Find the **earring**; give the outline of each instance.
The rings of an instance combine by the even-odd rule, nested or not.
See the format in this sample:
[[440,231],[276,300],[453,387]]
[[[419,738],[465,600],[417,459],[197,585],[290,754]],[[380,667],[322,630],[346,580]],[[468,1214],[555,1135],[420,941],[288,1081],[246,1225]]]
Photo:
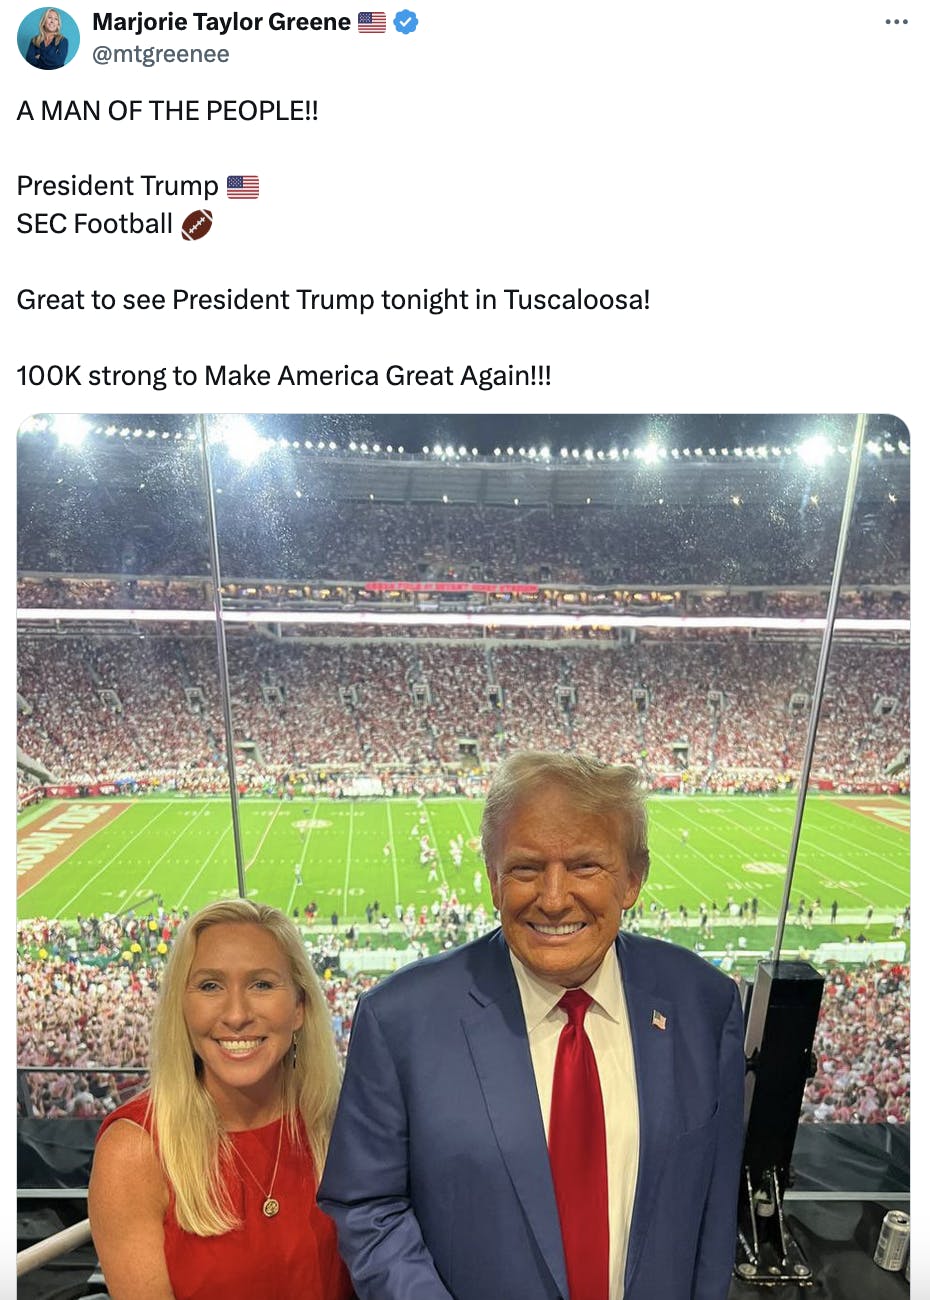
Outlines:
[[294,1031],[292,1037],[291,1057],[292,1061],[292,1068],[296,1070],[297,1060],[298,1034],[296,1030]]

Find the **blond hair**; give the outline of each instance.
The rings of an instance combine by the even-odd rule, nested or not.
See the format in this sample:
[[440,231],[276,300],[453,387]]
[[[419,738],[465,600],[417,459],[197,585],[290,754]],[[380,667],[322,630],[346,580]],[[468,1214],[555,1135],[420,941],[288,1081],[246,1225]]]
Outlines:
[[201,1081],[201,1063],[192,1048],[182,1004],[198,938],[209,927],[219,924],[255,924],[272,934],[288,961],[290,974],[304,1009],[304,1023],[296,1035],[294,1069],[289,1051],[281,1065],[283,1104],[289,1140],[296,1143],[307,1140],[318,1178],[323,1168],[339,1090],[339,1070],[326,1001],[294,923],[278,909],[241,898],[211,903],[191,917],[178,933],[162,978],[152,1029],[150,1108],[163,1169],[174,1194],[176,1219],[182,1229],[200,1236],[216,1236],[242,1225],[231,1205],[223,1179],[223,1166],[232,1159],[231,1145],[213,1101]]
[[53,44],[57,46],[62,39],[61,22],[61,16],[60,11],[53,7],[47,9],[41,18],[37,35],[33,39],[32,44],[38,46],[45,43],[47,32],[46,34],[45,25],[49,14],[54,13],[59,21],[59,29],[53,40]]
[[631,764],[612,766],[594,758],[576,754],[528,750],[512,754],[499,765],[490,784],[481,824],[482,851],[489,869],[493,868],[496,843],[505,822],[523,799],[549,785],[558,785],[571,794],[580,811],[618,818],[629,868],[641,884],[645,882],[649,868],[647,833],[646,789],[639,770]]

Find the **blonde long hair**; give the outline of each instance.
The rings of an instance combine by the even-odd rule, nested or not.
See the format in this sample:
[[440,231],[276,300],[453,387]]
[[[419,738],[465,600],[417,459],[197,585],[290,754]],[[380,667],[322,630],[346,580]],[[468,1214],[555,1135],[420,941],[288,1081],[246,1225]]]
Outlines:
[[41,18],[37,35],[33,39],[32,44],[39,46],[45,43],[47,32],[46,34],[45,25],[49,14],[54,13],[59,21],[59,29],[52,42],[56,46],[62,41],[61,20],[61,12],[53,7],[46,10]]
[[326,1002],[295,925],[279,909],[240,898],[211,903],[191,917],[177,934],[161,983],[152,1029],[150,1114],[153,1118],[161,1163],[175,1197],[175,1214],[180,1228],[200,1236],[217,1236],[242,1225],[227,1196],[222,1168],[231,1158],[231,1145],[212,1099],[200,1080],[199,1061],[192,1048],[184,1014],[183,999],[198,937],[210,926],[227,923],[259,925],[273,935],[288,960],[290,973],[305,1010],[304,1022],[296,1037],[296,1062],[291,1069],[289,1052],[281,1066],[284,1113],[290,1142],[307,1141],[318,1178],[323,1168],[339,1090],[339,1069]]

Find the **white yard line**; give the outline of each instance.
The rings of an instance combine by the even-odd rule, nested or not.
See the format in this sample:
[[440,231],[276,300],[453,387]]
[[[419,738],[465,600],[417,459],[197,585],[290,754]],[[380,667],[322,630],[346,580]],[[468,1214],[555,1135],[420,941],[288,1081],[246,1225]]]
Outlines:
[[[167,811],[167,804],[155,817],[147,821],[144,826],[129,839],[122,846],[71,898],[58,909],[60,913],[66,913],[71,906],[99,876],[109,868],[126,850],[135,840],[148,831],[153,824]],[[26,890],[20,898],[30,891]]]
[[[909,897],[909,891],[903,890],[876,876],[859,864],[821,847],[816,849],[818,855],[825,856],[840,864],[844,875],[852,873],[866,876],[884,889],[889,889],[898,894],[906,901]],[[807,863],[803,863],[802,869],[809,872],[824,883],[830,879],[828,875]],[[873,903],[868,895],[853,887],[846,886],[847,891],[859,897],[867,904]],[[766,826],[773,826],[764,816],[755,809],[746,809]],[[759,838],[772,847],[778,847],[760,834]],[[787,857],[787,845],[784,850]]]
[[461,802],[458,805],[458,810],[465,824],[470,837],[479,837],[480,827],[476,829],[471,827]]
[[[300,859],[300,874],[302,879],[304,866],[311,836],[315,828],[312,824],[306,833]],[[292,913],[294,900],[298,886],[296,876],[294,876],[286,912],[289,917]],[[316,822],[319,803],[319,796],[314,803],[310,822]]]
[[178,843],[197,822],[206,809],[206,805],[195,813],[194,817],[189,821],[164,851],[156,860],[132,890],[127,890],[125,897],[127,907],[131,907],[135,898],[142,892],[143,887],[160,864],[169,854],[173,853]]
[[439,870],[443,883],[449,888],[449,882],[446,876],[443,858],[434,830],[432,820],[427,803],[424,801],[423,808],[426,814],[430,836],[436,853]]
[[346,868],[343,897],[343,907],[342,914],[344,918],[348,912],[348,896],[351,862],[351,855],[354,827],[354,802],[350,802],[350,814],[349,827],[347,839],[346,858]]
[[[736,867],[732,870],[719,865],[689,841],[688,851],[695,854],[706,862],[714,871],[718,872],[723,876],[728,892],[732,892],[730,882],[736,880],[737,876]],[[727,845],[728,851],[732,851],[733,847],[732,843],[715,834],[706,822],[683,817],[691,826],[713,835]],[[659,830],[670,835],[675,836],[675,831],[670,827],[658,827]],[[682,873],[673,868],[682,879],[687,879]],[[689,884],[694,888],[694,882],[689,880]]]
[[186,898],[209,864],[226,837],[231,834],[232,828],[231,822],[226,827],[205,859],[203,863],[190,882],[187,888],[181,896],[177,903],[178,909],[183,905]]
[[386,805],[390,846],[393,870],[395,897],[395,905],[401,902],[399,887],[398,865],[393,828],[393,823],[390,800],[386,800]]
[[[894,868],[909,873],[910,868],[907,862],[900,864],[888,861],[886,856],[887,848],[887,838],[882,837],[866,814],[856,813],[858,820],[854,825],[857,836],[875,838],[882,847],[881,851],[869,849],[865,844],[857,845],[868,853]],[[825,827],[824,832],[844,839],[848,842],[851,829],[845,819],[838,819],[831,817],[831,821],[844,826],[844,831],[835,831]],[[901,844],[906,857],[909,852],[909,832],[905,829]],[[901,831],[903,829],[898,825],[888,822],[888,829]]]
[[264,843],[274,824],[278,816],[283,805],[284,800],[279,800],[274,812],[267,825],[260,839],[257,847],[254,853],[248,862],[244,864],[244,872],[249,870],[255,863],[260,853]]

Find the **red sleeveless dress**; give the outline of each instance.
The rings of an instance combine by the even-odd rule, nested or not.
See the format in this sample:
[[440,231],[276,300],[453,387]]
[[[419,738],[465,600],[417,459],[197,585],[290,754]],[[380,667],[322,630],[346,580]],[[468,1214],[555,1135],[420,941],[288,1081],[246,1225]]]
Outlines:
[[[265,1198],[255,1179],[267,1190],[277,1154],[281,1119],[259,1129],[229,1133],[230,1139],[256,1177],[252,1179],[238,1159],[226,1178],[232,1205],[244,1226],[220,1236],[200,1237],[182,1230],[175,1219],[173,1191],[169,1188],[169,1204],[164,1221],[164,1243],[166,1262],[175,1300],[328,1300],[351,1300],[353,1292],[348,1273],[338,1254],[335,1225],[316,1205],[316,1180],[309,1148],[290,1144],[285,1133],[273,1192],[281,1207],[277,1216],[268,1219],[261,1210]],[[157,1142],[151,1117],[146,1115],[148,1096],[144,1093],[112,1112],[101,1124],[97,1139],[114,1121],[128,1120],[147,1130]]]

